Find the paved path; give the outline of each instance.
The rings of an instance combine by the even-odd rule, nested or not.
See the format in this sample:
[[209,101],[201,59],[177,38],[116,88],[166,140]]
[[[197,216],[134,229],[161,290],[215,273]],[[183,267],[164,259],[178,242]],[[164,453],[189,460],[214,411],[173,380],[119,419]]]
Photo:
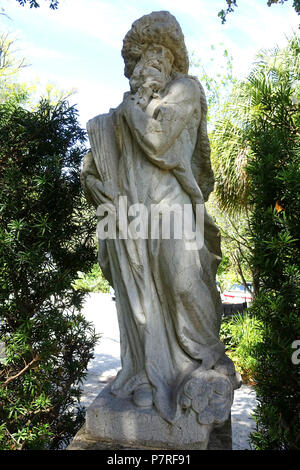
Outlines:
[[[95,293],[88,295],[83,312],[86,319],[94,323],[96,331],[102,335],[99,342],[95,349],[95,357],[89,364],[87,377],[83,387],[83,393],[81,401],[82,405],[89,406],[99,393],[116,374],[121,367],[120,358],[119,331],[115,303],[111,298],[111,294]],[[244,385],[240,389],[236,391],[232,409],[232,426],[233,450],[251,449],[249,442],[249,435],[254,426],[254,422],[251,415],[256,403],[256,398],[254,388]]]

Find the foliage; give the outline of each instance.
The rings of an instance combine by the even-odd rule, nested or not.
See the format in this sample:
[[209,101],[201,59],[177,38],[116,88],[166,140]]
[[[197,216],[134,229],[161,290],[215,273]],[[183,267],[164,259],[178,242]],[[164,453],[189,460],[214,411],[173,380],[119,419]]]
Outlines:
[[25,58],[18,60],[16,56],[12,51],[12,46],[14,45],[15,41],[11,38],[9,34],[5,33],[1,33],[0,36],[0,75],[2,79],[5,77],[13,75],[14,76],[19,69],[25,66]]
[[[40,7],[39,3],[35,0],[16,0],[21,6],[24,6],[28,3],[30,6],[30,8],[36,8]],[[49,5],[50,9],[54,9],[53,10],[58,8],[59,1],[57,0],[47,0],[48,3],[49,1]]]
[[[218,15],[221,19],[223,25],[226,21],[227,14],[232,12],[234,11],[234,7],[237,7],[237,0],[226,0],[227,6],[226,10],[222,9],[223,10],[219,11]],[[274,4],[283,4],[288,0],[267,0],[266,4],[270,7]],[[293,6],[296,12],[296,13],[300,14],[300,0],[293,0]]]
[[1,33],[0,36],[0,103],[6,103],[7,105],[10,103],[25,103],[28,98],[28,90],[26,86],[16,81],[16,77],[19,70],[25,66],[25,62],[24,58],[18,58],[13,50],[13,48],[15,41],[9,34]]
[[99,264],[94,264],[91,270],[87,273],[79,272],[78,274],[78,278],[74,281],[73,286],[75,290],[81,290],[87,292],[100,292],[109,293],[110,286],[108,282],[103,275],[101,270]]
[[[239,274],[239,279],[247,278],[250,270],[253,281],[255,295],[258,291],[260,284],[260,271],[257,265],[249,262],[253,251],[252,233],[253,229],[250,223],[250,219],[255,200],[250,194],[251,174],[247,170],[250,163],[255,156],[255,148],[252,144],[249,130],[256,125],[257,118],[262,115],[264,120],[269,110],[264,105],[262,95],[256,86],[255,68],[248,80],[234,83],[231,94],[221,110],[211,133],[212,161],[216,182],[216,188],[213,196],[217,206],[220,210],[215,211],[215,218],[217,223],[221,228],[226,253],[232,247],[231,258],[236,257],[235,261],[231,259],[231,264]],[[297,69],[299,62],[297,55],[289,56],[290,47],[282,50],[274,49],[271,55],[263,51],[257,59],[263,68],[262,74],[268,74],[276,83],[283,80],[285,76],[289,76],[292,81],[290,92],[293,105],[288,111],[288,119],[292,118],[293,112],[297,98]],[[275,77],[275,73],[272,69],[272,61],[276,62],[275,67],[281,70],[282,76]],[[281,126],[286,120],[284,114],[282,121],[279,113],[276,117],[277,126]],[[270,184],[270,191],[275,187],[272,178]],[[280,93],[286,92],[282,89],[274,100],[279,98]],[[262,170],[268,172],[270,168],[266,167]],[[292,127],[295,133],[295,122]],[[283,114],[288,110],[280,110]],[[291,39],[291,43],[296,41],[296,39]],[[275,205],[276,198],[272,204]],[[275,113],[272,118],[275,119]]]
[[[237,190],[237,185],[242,175],[244,179],[248,178],[242,165],[244,160],[240,158],[235,160],[228,144],[228,149],[224,148],[229,140],[229,135],[223,135],[225,129],[231,130],[226,113],[226,108],[231,103],[233,92],[238,86],[233,74],[232,58],[226,49],[222,49],[219,44],[219,47],[211,46],[212,56],[210,60],[217,72],[210,74],[209,64],[204,66],[201,60],[196,60],[194,53],[192,59],[192,66],[201,83],[204,85],[208,104],[208,114],[209,134],[211,145],[211,161],[217,184],[216,189],[211,195],[207,205],[208,212],[213,218],[221,232],[222,248],[222,260],[218,268],[217,277],[223,290],[227,289],[235,282],[244,283],[253,277],[249,262],[251,247],[245,237],[245,232],[248,225],[248,212],[243,206],[241,200],[245,189]],[[234,208],[238,207],[237,214],[227,209],[232,204]],[[237,199],[238,203],[232,203],[233,199]],[[225,191],[226,197],[222,197]]]
[[252,151],[248,144],[247,137],[245,133],[251,111],[251,104],[248,94],[248,84],[244,82],[238,82],[234,86],[230,96],[224,104],[216,122],[211,136],[212,158],[212,163],[215,174],[216,184],[216,188],[215,195],[219,204],[220,208],[230,215],[240,212],[248,208],[249,182],[249,176],[246,170],[248,162],[252,155]]
[[283,449],[287,450],[300,448],[300,426],[299,367],[292,362],[292,344],[300,335],[300,243],[299,230],[300,208],[299,100],[300,96],[300,42],[298,38],[292,37],[286,48],[262,52],[249,77],[248,84],[248,92],[252,110],[245,132],[252,155],[247,168],[250,180],[249,196],[252,207],[250,239],[253,245],[252,267],[259,273],[260,291],[249,312],[262,322],[262,341],[255,349],[256,366],[255,377],[257,384],[256,390],[259,404],[256,410],[256,429],[252,436],[252,441],[256,449]]
[[[230,98],[224,106],[223,112],[216,121],[211,137],[213,166],[217,182],[215,196],[223,213],[222,232],[230,241],[232,247],[242,248],[242,256],[252,273],[257,295],[252,306],[248,311],[250,317],[254,316],[261,325],[261,341],[251,345],[251,367],[255,377],[258,402],[256,413],[256,430],[252,434],[252,441],[256,449],[299,449],[300,423],[299,377],[297,365],[292,362],[292,343],[300,337],[300,277],[299,273],[300,259],[299,228],[300,209],[299,106],[300,96],[299,81],[299,38],[292,37],[285,48],[261,52],[247,80],[234,84]],[[215,213],[216,219],[222,220],[222,214]]]
[[[255,279],[255,272],[253,272],[250,260],[252,252],[252,246],[248,236],[249,224],[249,214],[247,210],[234,214],[230,214],[220,209],[220,204],[214,192],[211,196],[207,204],[208,211],[213,217],[220,230],[222,246],[222,260],[218,268],[217,276],[223,290],[228,289],[233,283],[237,282],[242,284],[246,287],[248,282]],[[254,294],[257,293],[255,288]]]
[[262,336],[261,329],[263,324],[254,316],[249,316],[247,312],[242,313],[244,314],[237,314],[230,318],[223,318],[220,331],[220,337],[224,344],[228,354],[235,363],[237,369],[241,374],[243,378],[246,382],[253,380],[253,376],[257,363],[254,353],[255,347],[261,342]]
[[33,112],[27,110],[14,100],[8,100],[0,103],[0,261],[0,339],[4,342],[6,356],[0,372],[0,449],[27,449],[60,448],[79,429],[83,421],[82,412],[74,413],[80,394],[80,384],[84,377],[96,340],[93,328],[79,313],[84,293],[72,289],[72,282],[79,270],[88,271],[95,261],[94,234],[94,222],[82,196],[79,174],[81,161],[84,153],[85,132],[78,125],[76,109],[63,100],[54,106],[43,99]]
[[[247,198],[247,191],[244,187],[244,183],[248,178],[244,169],[245,163],[245,153],[241,148],[241,142],[237,138],[237,134],[242,132],[242,128],[240,120],[240,109],[236,107],[240,100],[239,93],[241,83],[236,80],[233,75],[232,58],[226,49],[221,53],[220,48],[211,46],[213,55],[210,60],[218,71],[212,75],[209,72],[208,66],[204,66],[202,62],[192,57],[192,65],[194,72],[204,86],[208,105],[208,112],[209,134],[211,149],[211,159],[216,181],[216,191],[212,194],[216,195],[218,205],[221,210],[225,210],[229,213],[240,208],[243,200]],[[234,203],[236,199],[239,203]],[[241,130],[238,132],[239,125]],[[209,209],[213,210],[213,206]]]
[[[208,116],[207,114],[209,128],[213,130],[215,121],[222,107],[222,103],[228,96],[236,80],[233,75],[233,70],[232,57],[227,49],[223,49],[221,42],[217,47],[214,45],[210,45],[212,54],[210,60],[205,64],[192,53],[191,61],[191,70],[198,78],[204,87],[208,106]],[[210,65],[214,65],[212,71],[210,69]]]

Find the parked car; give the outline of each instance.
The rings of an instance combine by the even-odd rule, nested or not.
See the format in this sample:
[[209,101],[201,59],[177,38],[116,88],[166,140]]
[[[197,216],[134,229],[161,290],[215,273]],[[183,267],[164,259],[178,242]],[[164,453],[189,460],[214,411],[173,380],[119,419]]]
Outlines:
[[[253,288],[252,283],[247,283],[248,290],[244,285],[235,283],[231,287],[231,288],[223,293],[224,302],[231,303],[242,303],[247,302],[247,304],[252,302],[253,298]],[[248,291],[250,290],[251,292]]]

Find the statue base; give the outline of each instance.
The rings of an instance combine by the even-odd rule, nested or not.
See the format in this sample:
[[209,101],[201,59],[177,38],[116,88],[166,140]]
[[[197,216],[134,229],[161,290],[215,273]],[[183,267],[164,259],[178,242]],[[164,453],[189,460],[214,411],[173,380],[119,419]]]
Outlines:
[[137,408],[130,399],[118,398],[110,393],[109,384],[98,396],[87,410],[85,426],[78,433],[66,450],[119,450],[123,449],[140,450],[166,450],[170,449],[179,450],[232,450],[231,416],[221,425],[199,425],[196,414],[192,409],[188,411],[173,425],[162,419],[153,409]]

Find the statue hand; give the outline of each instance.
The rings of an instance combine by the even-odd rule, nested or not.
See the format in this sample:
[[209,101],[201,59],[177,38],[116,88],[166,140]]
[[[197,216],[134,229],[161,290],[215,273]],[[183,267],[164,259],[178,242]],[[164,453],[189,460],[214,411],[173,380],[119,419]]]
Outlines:
[[86,180],[86,181],[88,188],[90,191],[92,195],[94,200],[98,205],[107,203],[112,204],[114,200],[114,196],[112,188],[112,185],[110,181],[102,182],[97,178],[89,174]]
[[150,102],[153,97],[155,85],[151,81],[147,81],[142,85],[140,86],[136,93],[132,93],[128,92],[124,94],[122,106],[123,110],[129,110],[133,106],[137,106],[144,111]]

